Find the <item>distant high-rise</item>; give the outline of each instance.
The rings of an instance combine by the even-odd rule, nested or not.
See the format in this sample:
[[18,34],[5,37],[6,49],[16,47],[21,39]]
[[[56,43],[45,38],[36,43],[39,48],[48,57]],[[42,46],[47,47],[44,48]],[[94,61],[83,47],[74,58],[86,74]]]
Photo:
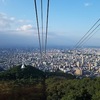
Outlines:
[[91,71],[91,64],[92,63],[88,62],[89,71]]
[[82,54],[81,56],[81,65],[82,67],[84,63],[84,59]]
[[76,63],[77,68],[78,67],[80,67],[80,62],[78,60]]
[[83,73],[82,74],[82,69],[80,68],[76,68],[75,71],[75,75],[82,75]]

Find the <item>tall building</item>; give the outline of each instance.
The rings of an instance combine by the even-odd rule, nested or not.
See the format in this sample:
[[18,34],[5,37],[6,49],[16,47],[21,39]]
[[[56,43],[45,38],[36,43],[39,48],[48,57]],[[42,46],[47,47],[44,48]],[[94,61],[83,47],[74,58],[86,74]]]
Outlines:
[[92,63],[88,62],[88,68],[90,72],[91,70],[91,64]]
[[80,67],[80,62],[78,60],[76,63],[77,68],[78,67]]
[[99,66],[98,72],[100,73],[100,68]]
[[81,65],[82,67],[84,63],[84,59],[82,54],[81,56]]
[[75,75],[82,75],[83,73],[81,68],[76,68],[75,71]]

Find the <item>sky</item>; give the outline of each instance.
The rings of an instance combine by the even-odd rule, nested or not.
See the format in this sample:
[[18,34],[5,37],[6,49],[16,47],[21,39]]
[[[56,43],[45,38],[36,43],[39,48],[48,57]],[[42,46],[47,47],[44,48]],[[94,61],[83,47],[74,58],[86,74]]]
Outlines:
[[[100,0],[50,0],[49,18],[48,31],[48,42],[47,47],[50,46],[74,46],[81,38],[92,26],[100,17]],[[36,19],[35,11],[34,6],[34,1],[32,0],[0,0],[0,47],[7,47],[11,46],[13,47],[20,46],[24,46],[29,47],[27,46],[37,47],[39,46],[38,39]],[[84,45],[93,46],[100,46],[100,31],[98,28],[98,31],[94,34],[90,40],[85,42]],[[46,8],[47,0],[43,0],[43,4],[44,24],[44,33],[45,35],[46,17]],[[39,18],[40,32],[41,35],[41,15],[40,0],[37,0],[38,14]]]

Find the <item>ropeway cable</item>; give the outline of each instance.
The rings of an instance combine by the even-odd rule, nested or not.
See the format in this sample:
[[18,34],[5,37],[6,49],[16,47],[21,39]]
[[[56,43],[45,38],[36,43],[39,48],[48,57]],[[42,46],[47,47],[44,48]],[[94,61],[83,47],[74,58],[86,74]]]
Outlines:
[[36,17],[37,24],[38,36],[39,43],[40,51],[41,56],[42,56],[41,45],[40,33],[39,28],[38,16],[37,7],[36,0],[34,0],[35,9]]
[[[80,46],[82,46],[83,44],[86,43],[89,39],[92,38],[93,35],[98,32],[97,31],[99,31],[100,29],[97,30],[96,32],[94,32],[100,26],[100,24],[90,34],[88,34],[88,36],[82,42]],[[94,33],[93,32],[94,32]],[[85,41],[86,40],[86,41]]]
[[85,39],[88,34],[95,26],[100,20],[100,17],[96,22],[89,30],[79,41],[75,46],[75,48],[79,47],[80,43],[84,40],[84,37]]
[[[41,31],[42,35],[42,51],[44,50],[44,40],[43,27],[43,1],[41,0],[41,20],[42,32]],[[42,53],[43,53],[44,52],[42,52]]]
[[47,43],[47,39],[48,27],[48,23],[49,11],[49,6],[50,0],[48,0],[47,5],[47,12],[46,25],[46,30],[45,43],[45,53],[46,55]]

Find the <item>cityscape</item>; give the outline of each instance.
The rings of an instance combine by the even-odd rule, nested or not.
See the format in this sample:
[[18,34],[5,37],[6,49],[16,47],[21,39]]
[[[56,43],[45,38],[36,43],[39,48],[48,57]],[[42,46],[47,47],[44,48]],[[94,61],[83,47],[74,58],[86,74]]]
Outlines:
[[80,76],[80,78],[85,77],[100,77],[100,49],[98,48],[89,48],[75,49],[77,50],[71,49],[73,50],[67,49],[53,49],[47,50],[47,55],[44,55],[43,58],[40,57],[39,50],[33,49],[32,48],[30,49],[26,48],[28,49],[4,49],[0,50],[0,67],[6,70],[12,67],[20,65],[30,65],[39,69],[45,72],[55,72],[59,70],[65,73],[68,73],[73,75]]

